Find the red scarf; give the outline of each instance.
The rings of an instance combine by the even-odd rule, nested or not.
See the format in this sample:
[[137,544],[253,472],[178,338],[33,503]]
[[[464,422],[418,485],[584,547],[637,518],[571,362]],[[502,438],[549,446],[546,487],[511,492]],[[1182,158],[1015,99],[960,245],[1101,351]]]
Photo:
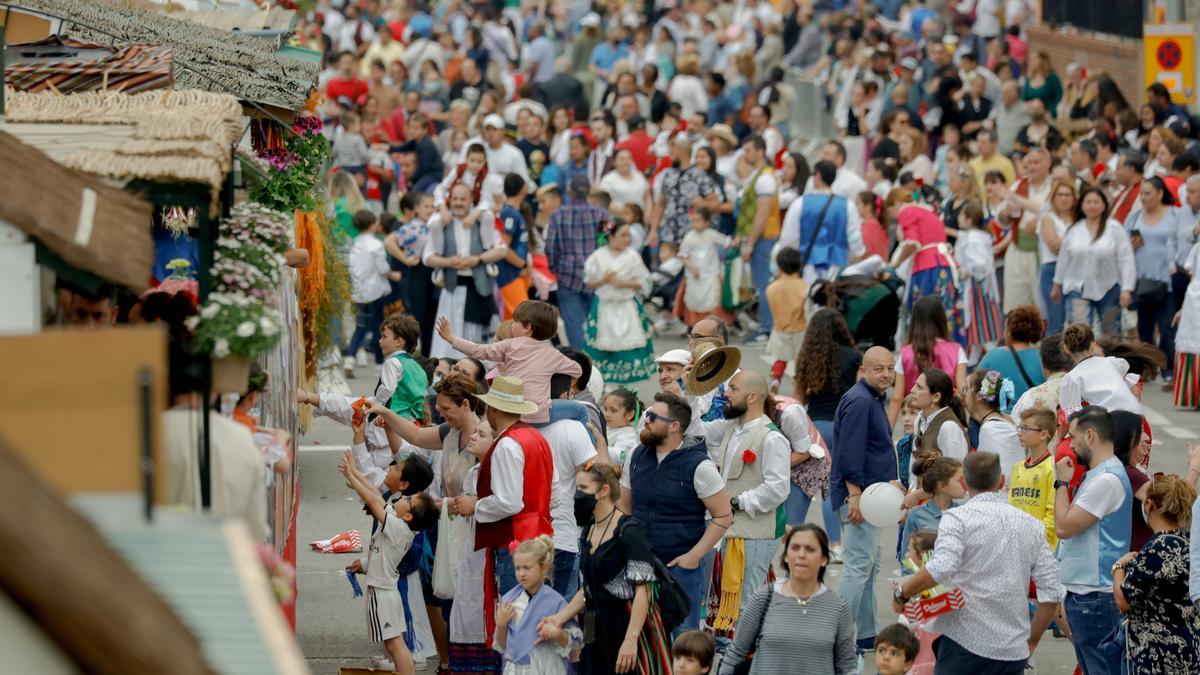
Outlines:
[[[472,190],[472,195],[473,205],[479,205],[483,185],[488,173],[488,169],[485,163],[484,167],[477,175]],[[463,177],[466,171],[466,163],[460,163],[456,168],[456,174],[454,180],[446,194],[446,204],[449,205],[450,196],[455,186],[463,182]]]
[[1123,191],[1117,198],[1112,217],[1123,224],[1136,203],[1140,193],[1140,186],[1142,181],[1139,181]]

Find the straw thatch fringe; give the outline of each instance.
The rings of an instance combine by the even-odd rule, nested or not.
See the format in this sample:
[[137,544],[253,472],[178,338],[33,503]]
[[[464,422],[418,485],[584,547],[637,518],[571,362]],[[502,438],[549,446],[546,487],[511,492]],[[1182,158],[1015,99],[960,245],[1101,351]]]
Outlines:
[[176,86],[235,94],[240,99],[297,110],[303,107],[319,73],[319,64],[281,56],[272,49],[269,42],[217,29],[158,13],[126,6],[105,0],[8,0],[14,5],[70,19],[65,23],[64,32],[75,38],[100,44],[112,44],[114,39],[123,44],[156,44],[170,46],[174,51],[174,74]]

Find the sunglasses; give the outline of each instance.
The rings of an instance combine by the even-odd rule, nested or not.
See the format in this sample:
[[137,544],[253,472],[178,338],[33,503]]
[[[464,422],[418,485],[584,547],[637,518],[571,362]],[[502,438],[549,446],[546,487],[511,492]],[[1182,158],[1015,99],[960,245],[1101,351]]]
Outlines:
[[663,415],[658,414],[653,411],[647,411],[644,416],[647,423],[653,423],[660,420],[669,424],[678,421],[674,419]]

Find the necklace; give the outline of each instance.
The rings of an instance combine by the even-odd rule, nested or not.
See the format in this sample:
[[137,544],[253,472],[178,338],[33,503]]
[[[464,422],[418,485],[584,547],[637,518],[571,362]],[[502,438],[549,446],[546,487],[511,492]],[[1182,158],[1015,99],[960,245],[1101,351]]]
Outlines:
[[820,587],[811,594],[806,597],[802,597],[795,593],[797,592],[789,586],[785,588],[792,594],[790,597],[794,598],[801,609],[801,615],[807,615],[807,607],[811,601],[820,592]]

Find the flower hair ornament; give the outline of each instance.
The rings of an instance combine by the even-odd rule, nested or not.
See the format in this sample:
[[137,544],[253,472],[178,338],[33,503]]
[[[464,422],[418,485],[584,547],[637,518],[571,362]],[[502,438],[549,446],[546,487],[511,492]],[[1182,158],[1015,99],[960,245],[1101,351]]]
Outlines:
[[515,553],[520,544],[520,542],[514,539],[515,540],[510,541],[507,547],[510,555],[515,555]]
[[1015,388],[1011,379],[1003,378],[999,371],[989,370],[980,383],[978,397],[984,401],[996,405],[999,410],[1006,414],[1011,410],[1015,397]]

